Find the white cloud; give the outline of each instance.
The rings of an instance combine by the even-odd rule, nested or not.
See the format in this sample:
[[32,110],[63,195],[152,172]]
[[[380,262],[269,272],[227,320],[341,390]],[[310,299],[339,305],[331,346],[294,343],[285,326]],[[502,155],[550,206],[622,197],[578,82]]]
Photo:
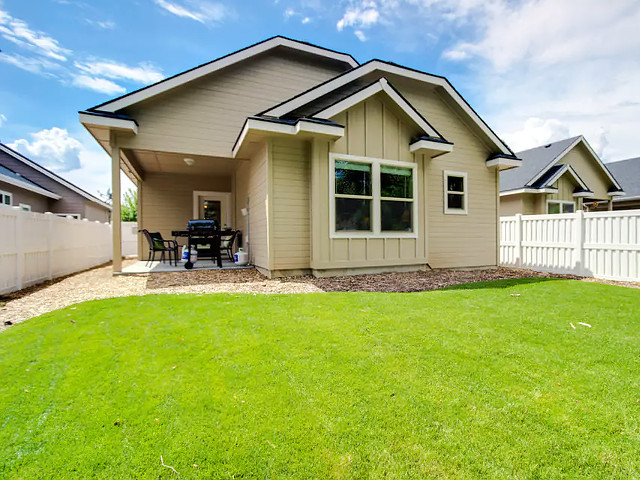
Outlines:
[[44,129],[31,134],[32,140],[19,139],[14,142],[9,144],[9,147],[21,153],[55,172],[64,172],[80,168],[80,152],[82,148],[82,144],[77,140],[69,135],[68,130],[56,127],[49,129]]
[[60,64],[50,60],[47,58],[38,56],[36,57],[28,57],[18,54],[8,54],[0,51],[0,62],[6,63],[31,73],[47,76],[54,76],[54,72],[59,72],[63,70],[63,68]]
[[111,30],[115,28],[116,26],[115,22],[111,21],[97,21],[89,19],[85,19],[85,20],[88,24],[99,28],[105,30]]
[[204,24],[211,23],[215,23],[219,22],[229,15],[229,10],[222,4],[213,2],[206,0],[186,0],[182,2],[165,0],[154,0],[156,4],[168,12],[179,17],[191,19]]
[[42,32],[33,30],[28,26],[26,22],[11,16],[4,10],[0,10],[0,35],[7,40],[17,45],[35,52],[40,55],[59,61],[66,61],[66,56],[71,52],[64,48],[53,38]]
[[127,80],[143,84],[148,84],[158,82],[165,77],[157,68],[150,64],[142,63],[135,67],[128,66],[120,63],[106,60],[95,60],[97,61],[79,62],[74,62],[75,67],[86,75],[94,75],[114,80]]
[[357,38],[362,42],[365,42],[367,39],[366,35],[360,30],[355,30],[354,33]]
[[0,114],[0,127],[7,121],[7,117],[3,114]]
[[290,8],[287,8],[284,12],[284,16],[285,20],[288,19],[297,14],[296,11]]
[[302,24],[307,24],[311,21],[310,17],[304,17],[301,21]]
[[363,1],[360,5],[353,7],[349,7],[345,12],[342,18],[337,22],[336,26],[339,31],[341,31],[346,27],[353,27],[360,28],[369,27],[379,22],[380,14],[375,3],[371,1]]
[[513,132],[508,132],[503,134],[503,139],[508,143],[510,147],[516,151],[520,151],[525,150],[549,143],[564,139],[572,136],[568,125],[557,119],[545,119],[534,117],[527,119],[521,129]]
[[108,79],[81,74],[73,74],[72,84],[78,87],[92,90],[109,95],[122,94],[126,92],[125,88]]

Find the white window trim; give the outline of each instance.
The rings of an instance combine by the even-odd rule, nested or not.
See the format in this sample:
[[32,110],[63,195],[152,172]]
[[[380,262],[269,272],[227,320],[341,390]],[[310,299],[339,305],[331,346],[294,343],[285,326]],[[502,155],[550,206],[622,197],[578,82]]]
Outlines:
[[80,220],[81,219],[81,215],[77,213],[55,213],[56,216],[64,218],[71,217],[75,219]]
[[[573,205],[573,212],[570,213],[575,213],[577,208],[576,203],[575,201],[557,200],[547,200],[546,203],[546,214],[550,214],[549,211],[549,205],[553,203],[562,205],[563,204],[569,204]],[[563,212],[561,207],[559,214],[563,214],[566,212]]]
[[[0,190],[0,206],[8,206],[6,207],[12,206],[13,202],[13,197],[12,193]],[[4,196],[8,196],[9,198],[9,203],[8,205],[4,203]]]
[[[469,190],[467,177],[467,173],[463,172],[444,170],[443,173],[443,182],[444,214],[463,215],[468,215],[469,203]],[[464,209],[449,208],[448,203],[448,193],[453,193],[460,194],[460,192],[448,192],[448,183],[447,179],[450,176],[463,178],[463,191],[461,194],[463,198]]]
[[31,211],[31,205],[23,203],[19,203],[19,207],[24,211]]
[[[418,211],[419,207],[417,191],[419,186],[417,163],[377,158],[334,153],[329,153],[329,207],[330,239],[364,238],[418,238]],[[335,224],[336,215],[335,208],[335,162],[338,160],[353,162],[367,163],[372,165],[372,195],[364,198],[371,198],[372,204],[371,231],[335,231]],[[413,195],[412,199],[413,204],[412,213],[412,232],[390,232],[381,230],[381,204],[382,198],[380,194],[380,165],[411,168],[413,173]]]

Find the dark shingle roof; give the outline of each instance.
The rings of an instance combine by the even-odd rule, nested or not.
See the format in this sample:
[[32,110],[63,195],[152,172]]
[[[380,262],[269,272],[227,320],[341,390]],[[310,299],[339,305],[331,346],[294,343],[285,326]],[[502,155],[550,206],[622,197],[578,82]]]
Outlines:
[[35,187],[33,186],[49,191],[36,183],[32,181],[18,173],[0,164],[0,174],[8,177],[30,186]]
[[633,197],[640,196],[640,157],[608,163],[606,165],[609,170],[622,186],[626,196],[615,198],[614,201],[624,201],[626,197]]
[[520,167],[502,171],[500,173],[500,191],[512,190],[522,188],[529,186],[531,181],[548,165],[574,143],[580,136],[574,137],[516,153],[517,157],[523,160]]

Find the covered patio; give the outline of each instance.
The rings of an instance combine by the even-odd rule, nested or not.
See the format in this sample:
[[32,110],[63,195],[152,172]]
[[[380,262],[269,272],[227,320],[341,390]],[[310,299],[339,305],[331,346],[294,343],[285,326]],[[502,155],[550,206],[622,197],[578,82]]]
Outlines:
[[[138,218],[138,228],[160,233],[165,240],[177,240],[180,250],[187,242],[186,238],[173,236],[172,232],[186,229],[190,219],[209,219],[217,221],[221,229],[239,231],[232,247],[232,252],[243,246],[247,252],[248,230],[248,160],[203,155],[196,145],[162,145],[166,150],[153,149],[154,142],[138,137],[138,125],[134,120],[120,115],[111,118],[100,115],[81,114],[81,121],[92,135],[111,156],[112,166],[112,183],[113,219],[121,216],[121,171],[137,186]],[[138,262],[123,268],[122,263],[121,241],[122,235],[120,222],[113,222],[113,273],[129,274],[185,271],[184,262],[173,265],[168,262],[146,262],[148,243],[142,234],[138,236]],[[211,258],[199,258],[193,268],[198,270],[219,269]],[[235,269],[239,268],[223,253],[223,269]]]

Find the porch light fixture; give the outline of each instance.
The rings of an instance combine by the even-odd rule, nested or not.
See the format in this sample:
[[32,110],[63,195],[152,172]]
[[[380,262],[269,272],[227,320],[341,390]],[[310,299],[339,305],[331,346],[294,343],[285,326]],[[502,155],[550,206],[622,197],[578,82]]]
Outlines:
[[184,161],[187,166],[190,167],[195,163],[195,160],[192,158],[184,158]]

